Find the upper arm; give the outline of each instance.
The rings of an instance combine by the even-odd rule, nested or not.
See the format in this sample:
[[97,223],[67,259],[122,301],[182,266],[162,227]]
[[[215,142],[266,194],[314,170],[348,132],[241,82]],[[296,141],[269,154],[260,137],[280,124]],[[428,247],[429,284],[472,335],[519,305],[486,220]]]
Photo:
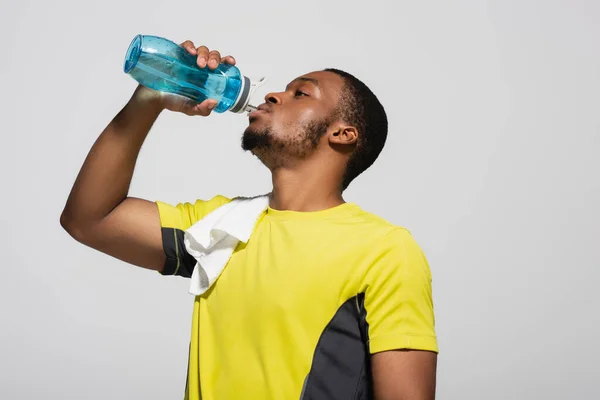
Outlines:
[[161,226],[158,206],[153,202],[136,198],[127,198],[122,202],[105,217],[94,225],[85,228],[78,234],[73,235],[81,242],[97,250],[129,263],[146,268],[161,271],[165,261],[165,254],[162,247]]
[[372,370],[375,396],[376,400],[433,400],[435,396],[437,356],[436,352],[412,350],[393,350],[377,353],[372,356]]
[[438,349],[436,336],[431,283],[431,273],[426,259],[421,250],[408,231],[401,229],[395,229],[378,242],[380,249],[372,254],[374,258],[364,279],[363,286],[365,295],[364,302],[368,326],[369,348],[372,354],[373,376],[376,393],[380,393],[383,399],[432,399],[435,383],[435,362]]
[[[221,196],[217,196],[208,201],[198,200],[194,203],[181,203],[175,206],[160,202],[153,202],[136,198],[127,198],[122,202],[102,220],[82,230],[73,232],[76,239],[93,248],[107,254],[134,265],[158,271],[162,273],[190,276],[194,263],[187,257],[183,243],[183,232],[211,211],[231,200]],[[184,265],[186,260],[188,265]]]

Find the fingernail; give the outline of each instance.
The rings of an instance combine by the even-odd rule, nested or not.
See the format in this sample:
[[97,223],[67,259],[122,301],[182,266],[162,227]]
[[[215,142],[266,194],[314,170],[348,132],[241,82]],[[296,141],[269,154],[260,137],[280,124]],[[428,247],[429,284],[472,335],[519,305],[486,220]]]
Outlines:
[[199,66],[206,65],[206,59],[204,58],[199,58],[198,61]]
[[213,110],[216,106],[216,104],[215,103],[211,103],[208,105],[208,109]]

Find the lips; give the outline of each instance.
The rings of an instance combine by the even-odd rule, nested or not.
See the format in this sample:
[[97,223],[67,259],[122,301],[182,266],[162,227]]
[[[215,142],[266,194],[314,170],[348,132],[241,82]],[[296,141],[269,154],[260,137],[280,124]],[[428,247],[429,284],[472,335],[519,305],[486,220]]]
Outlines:
[[259,109],[256,110],[252,112],[248,115],[250,119],[251,118],[262,114],[266,114],[267,112],[267,111]]
[[257,110],[265,111],[266,112],[270,112],[270,106],[265,103],[263,103],[257,107]]
[[269,105],[266,104],[266,103],[258,106],[256,110],[252,112],[248,115],[250,119],[251,118],[262,114],[265,114],[271,112]]

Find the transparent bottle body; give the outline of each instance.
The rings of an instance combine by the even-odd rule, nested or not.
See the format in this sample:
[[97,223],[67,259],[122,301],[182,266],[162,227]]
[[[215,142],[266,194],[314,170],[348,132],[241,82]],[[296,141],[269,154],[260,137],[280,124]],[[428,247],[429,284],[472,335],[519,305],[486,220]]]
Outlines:
[[226,64],[220,64],[217,69],[200,68],[196,62],[197,57],[190,54],[180,46],[170,40],[156,36],[142,35],[137,35],[133,40],[127,52],[124,67],[124,71],[142,85],[155,90],[181,95],[199,103],[207,99],[213,99],[219,101],[214,111],[221,113],[231,109],[235,104],[240,94],[242,87],[243,77],[237,67]]

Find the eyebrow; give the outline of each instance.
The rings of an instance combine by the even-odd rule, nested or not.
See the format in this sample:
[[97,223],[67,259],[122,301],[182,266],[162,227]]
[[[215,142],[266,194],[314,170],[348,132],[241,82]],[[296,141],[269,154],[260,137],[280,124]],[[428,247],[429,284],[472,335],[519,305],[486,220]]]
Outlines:
[[290,87],[289,86],[295,82],[301,81],[302,82],[308,82],[314,84],[318,89],[319,87],[319,82],[317,79],[305,77],[299,77],[295,79],[286,86],[286,89]]
[[313,83],[315,86],[319,87],[319,82],[317,79],[304,77],[300,77],[295,79],[296,80],[300,81]]

